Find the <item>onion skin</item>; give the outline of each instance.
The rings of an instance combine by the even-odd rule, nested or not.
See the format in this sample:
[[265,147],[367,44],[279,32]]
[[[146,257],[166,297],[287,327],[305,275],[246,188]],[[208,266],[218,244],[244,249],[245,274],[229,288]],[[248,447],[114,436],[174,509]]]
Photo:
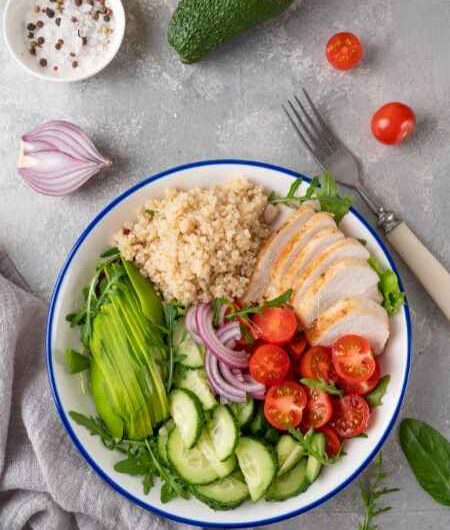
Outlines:
[[25,183],[37,192],[50,196],[60,196],[68,194],[79,188],[88,180],[100,171],[111,166],[111,161],[101,155],[86,134],[78,127],[66,121],[60,120],[52,120],[41,124],[22,136],[21,149],[17,168]]

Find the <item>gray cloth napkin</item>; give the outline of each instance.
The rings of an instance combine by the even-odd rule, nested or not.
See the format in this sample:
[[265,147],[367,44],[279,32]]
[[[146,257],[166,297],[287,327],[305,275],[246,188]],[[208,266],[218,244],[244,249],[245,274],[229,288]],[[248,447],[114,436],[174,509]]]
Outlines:
[[104,483],[87,465],[71,443],[61,424],[52,401],[45,365],[44,338],[47,305],[29,293],[25,282],[6,255],[5,251],[0,246],[0,530],[20,530],[24,528],[36,530],[102,530],[106,529],[123,530],[157,530],[186,529],[190,527],[167,522],[154,516],[129,502]]

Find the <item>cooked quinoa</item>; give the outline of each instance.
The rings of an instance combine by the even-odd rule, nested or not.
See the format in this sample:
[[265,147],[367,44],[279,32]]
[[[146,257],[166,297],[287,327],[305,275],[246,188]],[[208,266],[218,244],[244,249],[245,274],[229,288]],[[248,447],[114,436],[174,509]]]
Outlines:
[[136,221],[127,224],[114,237],[123,257],[136,263],[142,273],[153,281],[166,300],[175,299],[185,304],[210,300],[215,297],[226,296],[233,299],[243,296],[255,266],[257,253],[263,240],[269,235],[269,229],[264,220],[264,211],[267,205],[267,197],[262,188],[241,177],[224,185],[205,188],[196,188],[186,191],[169,188],[165,190],[165,196],[161,199],[149,200],[139,212]]

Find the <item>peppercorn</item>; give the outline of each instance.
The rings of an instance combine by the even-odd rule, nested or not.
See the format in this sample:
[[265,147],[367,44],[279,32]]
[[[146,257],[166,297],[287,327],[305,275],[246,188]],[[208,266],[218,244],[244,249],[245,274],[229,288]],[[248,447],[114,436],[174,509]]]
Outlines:
[[75,5],[78,7],[82,5],[82,0],[75,0]]
[[87,37],[83,36],[85,37],[82,37],[82,44],[84,47],[87,43]]
[[34,34],[33,32],[29,32],[27,36],[29,38],[27,39],[32,39],[34,38]]
[[36,25],[32,23],[28,23],[27,26],[27,30],[32,31],[36,29]]
[[60,26],[61,22],[61,18],[59,17],[58,16],[55,20],[56,25],[59,26]]
[[78,62],[77,61],[73,61],[72,63],[72,67],[75,68],[79,67],[78,66]]
[[111,20],[109,15],[106,15],[103,17],[105,22],[109,22]]
[[53,18],[55,15],[55,11],[53,9],[49,8],[47,8],[46,13],[49,18]]
[[36,50],[35,46],[31,46],[29,49],[29,53],[34,56],[36,55]]
[[44,44],[45,40],[45,38],[43,37],[39,37],[37,40],[38,44],[40,45]]
[[44,22],[40,20],[38,21],[37,21],[36,25],[38,28],[42,28],[44,26]]
[[40,66],[45,67],[47,66],[47,60],[45,58],[41,58],[39,62]]

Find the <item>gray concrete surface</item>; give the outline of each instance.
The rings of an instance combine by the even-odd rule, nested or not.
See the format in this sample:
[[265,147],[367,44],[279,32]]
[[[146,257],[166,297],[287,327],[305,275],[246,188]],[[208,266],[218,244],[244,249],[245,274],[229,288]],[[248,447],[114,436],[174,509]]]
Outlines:
[[[387,204],[401,214],[448,269],[450,265],[450,4],[449,0],[306,0],[296,3],[279,19],[242,36],[196,66],[183,66],[166,43],[166,27],[176,0],[127,0],[128,25],[126,39],[119,54],[109,68],[92,80],[72,85],[58,85],[35,80],[18,67],[0,43],[0,239],[36,292],[48,297],[62,261],[81,229],[106,202],[150,173],[184,162],[207,158],[234,157],[264,160],[312,173],[318,168],[304,152],[299,152],[291,130],[280,110],[280,103],[303,85],[308,88],[349,146],[360,155],[369,185]],[[97,177],[77,193],[65,198],[53,199],[38,195],[22,183],[15,170],[20,135],[44,119],[64,117],[84,127],[101,149],[115,160],[113,172]],[[402,415],[426,419],[449,436],[450,325],[400,261],[400,266],[412,312],[415,336],[413,371]],[[379,518],[380,529],[415,530],[450,528],[450,513],[436,504],[418,487],[399,448],[396,432],[385,446],[386,469],[392,474],[388,484],[400,487],[402,492],[391,496],[392,511]],[[319,530],[356,529],[361,510],[357,484],[351,486],[316,511],[272,528]],[[370,116],[379,105],[391,100],[403,100],[414,108],[418,117],[417,131],[411,141],[399,147],[383,147],[370,136]],[[363,65],[351,73],[339,73],[330,69],[324,59],[324,46],[330,35],[339,30],[350,30],[360,35],[367,51]]]

